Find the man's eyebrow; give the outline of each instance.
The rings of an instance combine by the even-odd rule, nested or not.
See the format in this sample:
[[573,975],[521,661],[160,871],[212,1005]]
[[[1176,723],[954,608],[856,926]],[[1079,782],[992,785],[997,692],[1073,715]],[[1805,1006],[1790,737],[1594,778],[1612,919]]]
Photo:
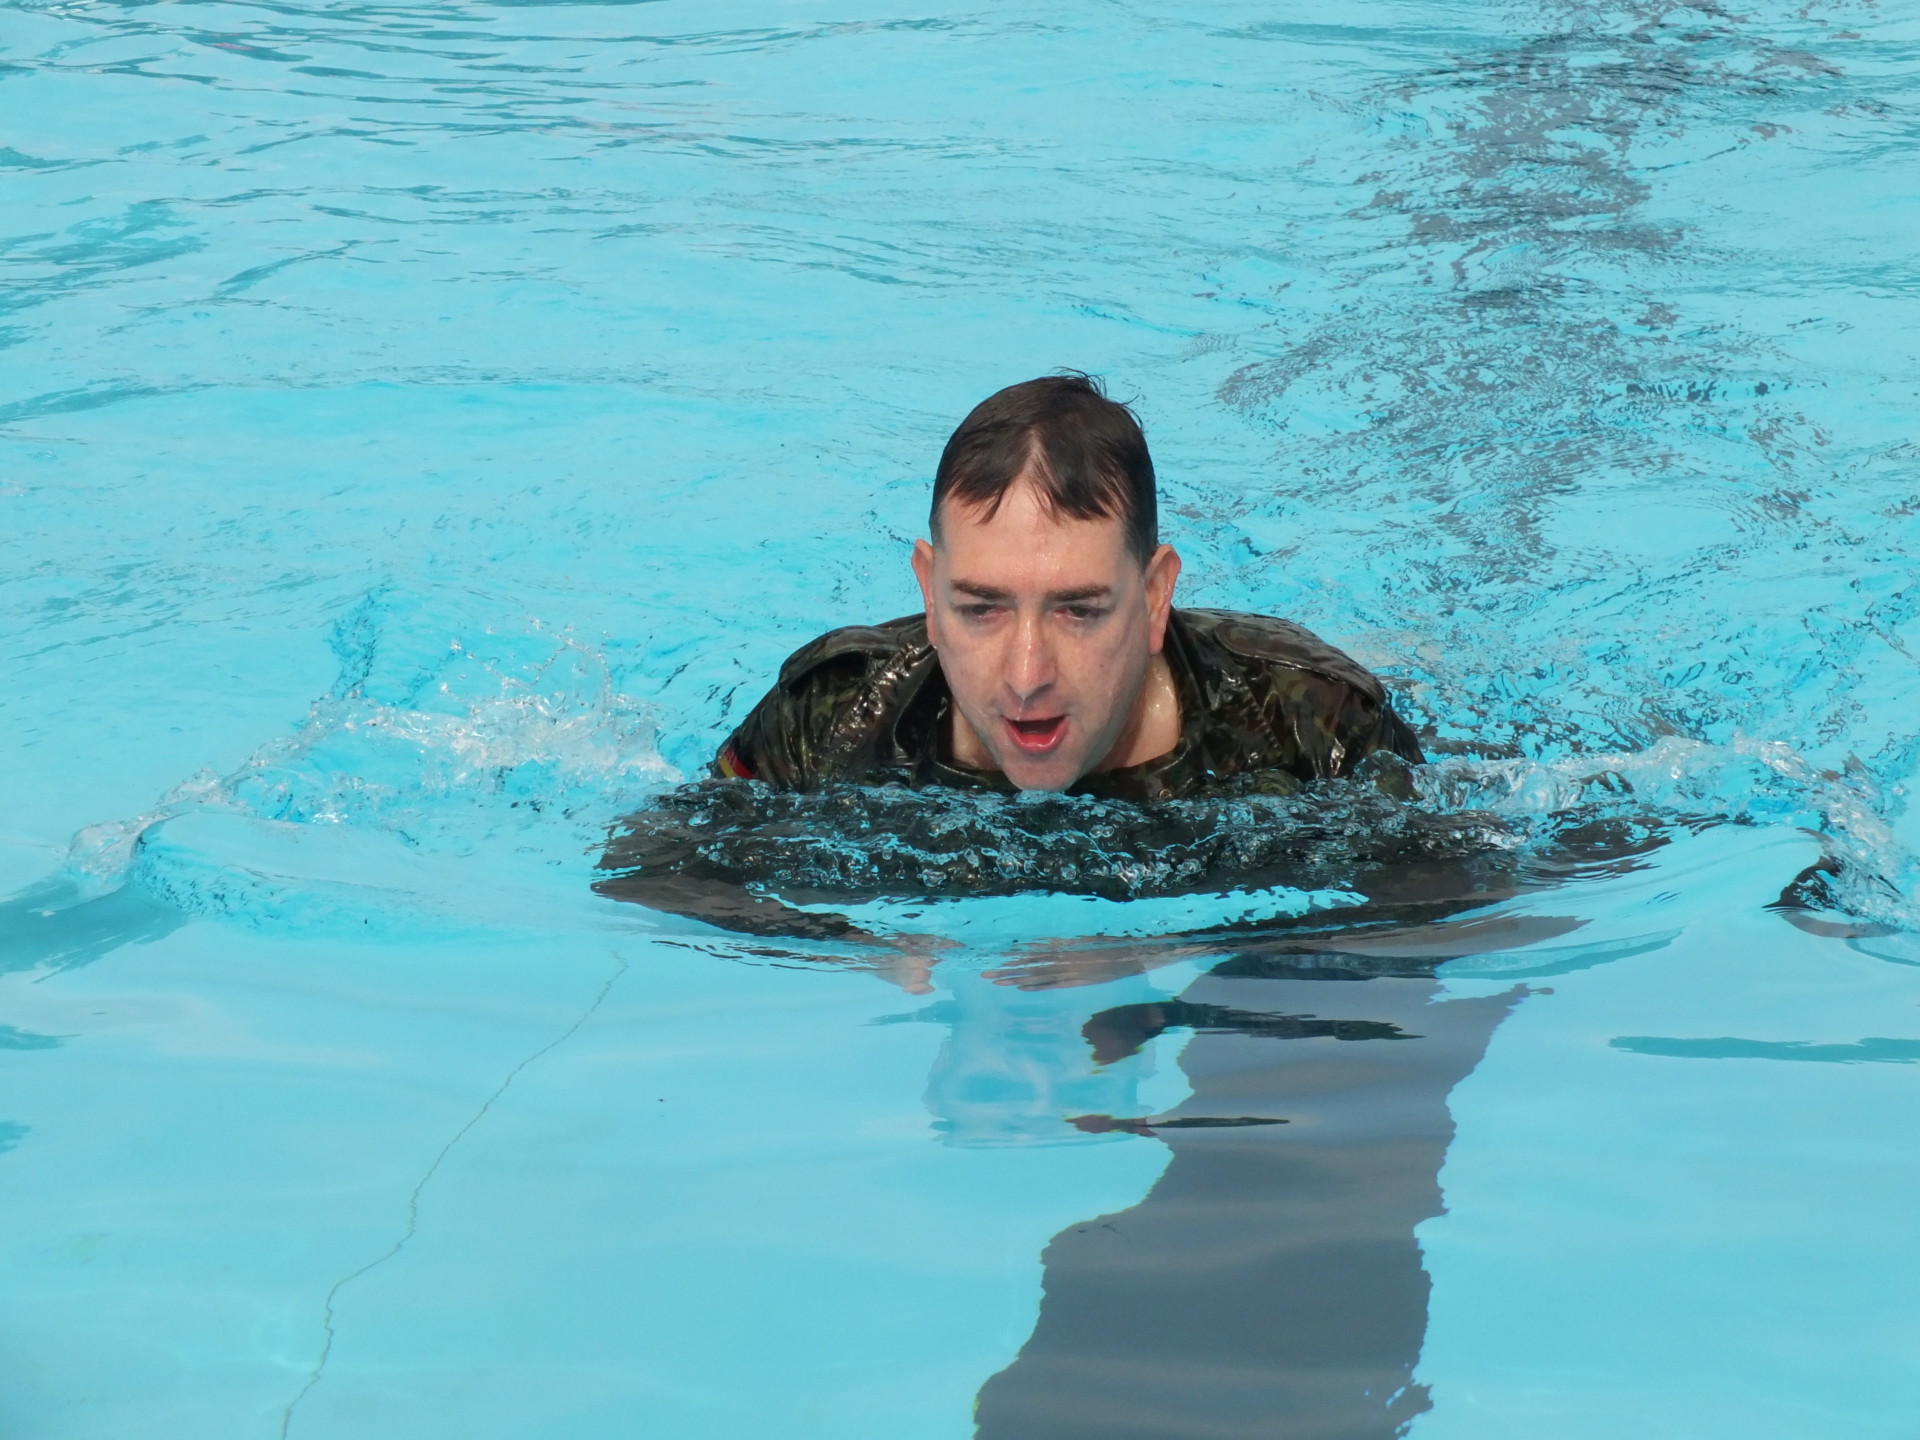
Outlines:
[[[1111,587],[1102,585],[1089,585],[1048,592],[1044,601],[1050,605],[1068,604],[1111,598]],[[985,601],[1004,602],[1014,598],[1011,591],[977,582],[965,580],[950,581],[952,589]]]
[[955,580],[951,582],[951,588],[979,599],[993,601],[1004,601],[1013,598],[1010,591],[976,582],[964,580]]

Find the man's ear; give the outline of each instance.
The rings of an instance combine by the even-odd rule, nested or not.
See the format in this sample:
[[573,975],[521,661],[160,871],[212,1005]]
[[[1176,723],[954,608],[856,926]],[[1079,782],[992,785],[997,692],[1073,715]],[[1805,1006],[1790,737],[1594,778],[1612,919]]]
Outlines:
[[920,539],[914,543],[911,558],[911,562],[921,593],[930,639],[937,649],[939,639],[935,633],[936,619],[933,589],[933,570],[935,557],[933,549],[928,540]]
[[1180,557],[1170,545],[1162,544],[1156,550],[1146,566],[1145,585],[1149,614],[1151,653],[1158,654],[1162,649],[1176,583],[1182,567]]

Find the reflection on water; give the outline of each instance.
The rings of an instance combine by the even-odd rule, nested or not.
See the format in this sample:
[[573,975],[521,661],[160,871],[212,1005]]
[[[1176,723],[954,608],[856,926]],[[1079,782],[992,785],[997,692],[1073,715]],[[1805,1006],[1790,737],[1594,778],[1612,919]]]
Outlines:
[[1075,1128],[1090,1134],[1125,1133],[1150,1137],[1165,1128],[1231,1128],[1289,1123],[1283,1118],[1246,1116],[1193,1116],[1120,1118],[1102,1114],[1072,1117],[1068,1120]]
[[[930,1074],[925,1099],[945,1144],[980,1147],[1136,1139],[1167,1145],[1169,1168],[1140,1204],[1070,1226],[1047,1246],[1040,1318],[1015,1361],[983,1386],[976,1403],[979,1440],[1165,1440],[1166,1436],[1386,1440],[1429,1404],[1413,1375],[1425,1336],[1429,1287],[1415,1228],[1443,1210],[1438,1177],[1453,1130],[1447,1095],[1477,1065],[1496,1026],[1528,992],[1523,984],[1491,996],[1452,996],[1435,972],[1448,965],[1486,966],[1499,952],[1572,927],[1550,917],[1458,918],[1406,924],[1378,916],[1350,931],[1212,941],[1213,967],[1176,997],[1148,990],[1144,972],[1203,952],[1194,940],[1134,941],[1132,974],[1020,989],[1021,970],[950,967],[951,998],[887,1021],[933,1021],[951,1027]],[[1179,1063],[1191,1090],[1184,1100],[1157,1110],[1146,1093],[1152,1041],[1174,1029],[1192,1032]],[[1583,966],[1659,945],[1659,939],[1578,947]]]
[[[1285,798],[1231,797],[1156,805],[849,788],[782,796],[754,784],[686,785],[622,824],[603,858],[599,892],[743,929],[841,941],[813,959],[891,947],[913,959],[911,989],[937,975],[951,997],[897,1019],[948,1024],[925,1097],[944,1143],[965,1147],[1158,1142],[1171,1151],[1167,1170],[1138,1205],[1071,1225],[1047,1246],[1040,1317],[1016,1359],[978,1391],[978,1440],[1167,1440],[1167,1436],[1387,1440],[1430,1404],[1414,1375],[1426,1330],[1429,1287],[1415,1228],[1443,1210],[1438,1177],[1454,1127],[1447,1100],[1526,989],[1452,997],[1437,971],[1556,973],[1659,947],[1666,937],[1564,944],[1586,922],[1576,915],[1516,911],[1512,900],[1642,868],[1670,831],[1632,812],[1579,804],[1516,824],[1485,812],[1392,800],[1366,784],[1322,785]],[[1179,1062],[1192,1092],[1176,1105],[1155,1105],[1143,1089],[1157,1038],[1174,1029],[1192,1034]],[[1183,962],[1209,968],[1179,996],[1149,989],[1150,973]],[[1283,893],[1318,901],[1260,909],[1248,897]],[[1159,910],[1169,895],[1208,890],[1180,909]]]
[[[1437,1175],[1453,1130],[1446,1094],[1478,1061],[1494,1028],[1525,992],[1519,987],[1493,998],[1441,999],[1438,981],[1407,977],[1343,984],[1311,979],[1257,979],[1213,974],[1198,980],[1177,1002],[1104,1011],[1089,1026],[1094,1045],[1112,1054],[1167,1023],[1197,1027],[1181,1061],[1194,1093],[1150,1132],[1173,1151],[1169,1169],[1139,1205],[1068,1228],[1049,1244],[1040,1321],[1016,1361],[981,1389],[978,1406],[980,1440],[1162,1440],[1171,1434],[1323,1440],[1391,1436],[1428,1401],[1411,1379],[1425,1329],[1429,1284],[1413,1229],[1441,1209]],[[1186,1119],[1284,1118],[1285,1125],[1181,1125]]]
[[[925,1100],[943,1142],[965,1148],[1085,1142],[1093,1132],[1074,1128],[1068,1118],[1088,1114],[1133,1114],[1139,1105],[1140,1082],[1153,1074],[1149,1058],[1133,1053],[1116,1065],[1091,1052],[1083,1033],[1090,1003],[1082,991],[1025,992],[995,984],[975,971],[956,970],[944,977],[952,996],[914,1013],[888,1019],[943,1023],[951,1028],[929,1075]],[[1131,982],[1141,994],[1150,993],[1144,981]]]
[[[1450,964],[1483,974],[1580,968],[1664,944],[1664,937],[1554,946],[1585,923],[1574,916],[1510,912],[1505,902],[1579,880],[1634,871],[1667,839],[1659,826],[1585,809],[1548,817],[1529,833],[1484,814],[1448,814],[1388,800],[1362,786],[1326,787],[1278,802],[1229,800],[1156,806],[887,792],[773,796],[756,786],[684,786],[651,815],[633,816],[608,849],[600,892],[716,921],[818,938],[831,920],[842,938],[908,947],[921,984],[936,961],[952,997],[897,1019],[948,1024],[925,1096],[946,1144],[981,1147],[1122,1141],[1166,1144],[1169,1168],[1140,1204],[1068,1227],[1047,1246],[1040,1318],[1017,1358],[978,1392],[979,1440],[1166,1440],[1166,1436],[1386,1440],[1430,1404],[1413,1377],[1426,1329],[1429,1291],[1415,1227],[1442,1211],[1438,1174],[1454,1129],[1447,1098],[1525,991],[1452,998],[1435,972]],[[1169,934],[1036,934],[1055,902],[996,901],[1009,923],[973,927],[954,891],[1089,890],[1125,900],[1099,915],[1119,920],[1184,882],[1225,887],[1342,885],[1343,903],[1258,916],[1228,894]],[[1142,1102],[1152,1041],[1172,1029],[1192,1032],[1180,1062],[1192,1093],[1170,1108]],[[877,912],[923,934],[875,936],[843,917],[793,909],[788,902],[836,901],[864,921]],[[1148,989],[1148,973],[1182,961],[1211,967],[1177,997]],[[897,898],[892,910],[859,909],[865,891]],[[1006,941],[982,974],[982,937]]]
[[1203,1032],[1251,1035],[1280,1039],[1331,1038],[1345,1041],[1416,1038],[1393,1024],[1375,1021],[1322,1019],[1312,1015],[1272,1014],[1184,1000],[1118,1006],[1095,1015],[1083,1029],[1097,1061],[1106,1064],[1133,1054],[1147,1041],[1176,1026]]

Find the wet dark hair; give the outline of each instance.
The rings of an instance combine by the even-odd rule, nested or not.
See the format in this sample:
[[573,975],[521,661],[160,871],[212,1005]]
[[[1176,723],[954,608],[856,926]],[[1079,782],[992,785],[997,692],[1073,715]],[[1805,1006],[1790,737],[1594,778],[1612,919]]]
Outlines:
[[933,487],[930,532],[938,542],[942,502],[951,500],[982,509],[990,518],[1014,482],[1027,470],[1034,472],[1044,504],[1052,512],[1080,519],[1120,518],[1128,547],[1144,566],[1158,547],[1155,473],[1143,432],[1131,409],[1106,397],[1098,380],[1072,371],[1007,386],[976,406],[955,430],[941,456]]

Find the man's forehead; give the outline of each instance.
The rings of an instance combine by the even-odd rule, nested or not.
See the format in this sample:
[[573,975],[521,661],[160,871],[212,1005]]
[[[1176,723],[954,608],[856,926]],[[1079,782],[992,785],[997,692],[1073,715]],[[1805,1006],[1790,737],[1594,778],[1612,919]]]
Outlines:
[[1036,486],[1020,480],[1003,493],[997,504],[975,503],[951,495],[941,502],[937,545],[983,541],[997,548],[1011,546],[1035,549],[1125,546],[1125,525],[1118,515],[1083,518],[1065,513],[1052,505]]
[[1111,531],[1095,522],[1069,520],[1066,525],[1037,527],[958,526],[945,530],[935,549],[943,579],[949,586],[979,594],[1092,592],[1113,593],[1138,583],[1139,568],[1117,524]]

